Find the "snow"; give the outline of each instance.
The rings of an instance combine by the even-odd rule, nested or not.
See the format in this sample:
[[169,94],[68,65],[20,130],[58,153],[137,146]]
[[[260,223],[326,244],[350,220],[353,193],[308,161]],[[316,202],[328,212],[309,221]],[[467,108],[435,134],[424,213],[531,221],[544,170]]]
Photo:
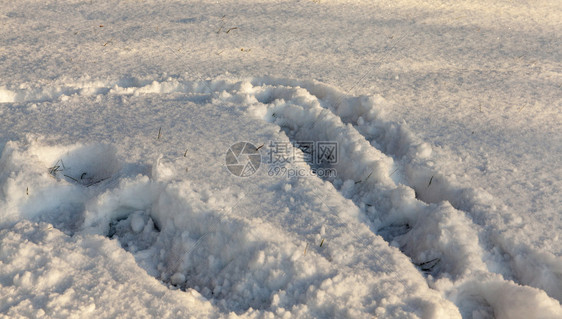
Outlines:
[[[212,305],[201,298],[199,294],[168,289],[135,264],[134,257],[121,249],[115,241],[110,241],[102,236],[92,236],[87,238],[69,237],[49,224],[22,221],[10,229],[2,229],[0,236],[2,243],[1,259],[2,263],[0,278],[2,294],[2,314],[8,317],[77,317],[100,316],[104,317],[131,316],[131,310],[141,308],[145,316],[203,316],[212,315]],[[189,304],[195,304],[199,307],[195,311]]]
[[[558,1],[396,1],[392,3],[373,1],[244,1],[42,2],[29,0],[3,5],[0,62],[0,317],[27,317],[368,318],[556,318],[562,317],[562,252],[560,243],[562,172],[560,42],[562,7]],[[295,157],[306,157],[308,142],[320,153],[337,143],[337,155],[316,163],[272,161],[274,148],[293,149]],[[260,154],[261,163],[254,173],[255,154]],[[240,144],[257,150],[239,151]]]

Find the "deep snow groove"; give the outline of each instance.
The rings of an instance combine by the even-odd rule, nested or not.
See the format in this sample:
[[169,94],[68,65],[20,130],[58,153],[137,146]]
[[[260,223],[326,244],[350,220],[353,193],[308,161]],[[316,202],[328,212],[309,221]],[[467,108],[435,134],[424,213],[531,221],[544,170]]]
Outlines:
[[[123,248],[134,253],[139,265],[166,284],[184,290],[195,289],[225,312],[235,312],[239,314],[251,308],[259,310],[269,308],[274,298],[280,294],[292,295],[297,300],[301,298],[301,286],[318,285],[328,277],[310,271],[309,266],[302,260],[296,260],[293,253],[301,251],[291,243],[283,240],[264,223],[258,230],[246,220],[230,216],[204,202],[200,193],[192,189],[188,182],[165,185],[155,181],[142,178],[116,192],[108,193],[99,204],[98,210],[113,210],[116,217],[110,221],[107,236],[119,240]],[[148,193],[152,194],[151,202],[145,202],[143,209],[138,204]],[[320,256],[316,256],[319,267],[328,263]],[[149,267],[156,262],[156,268]]]
[[[300,88],[273,88],[265,86],[258,89],[256,93],[258,101],[271,102],[268,104],[261,103],[251,110],[257,115],[262,114],[268,121],[278,124],[286,133],[291,141],[336,141],[339,146],[339,162],[331,167],[337,170],[339,176],[330,180],[341,192],[344,196],[351,199],[362,208],[371,221],[371,227],[384,235],[390,244],[398,246],[420,269],[437,277],[447,276],[456,279],[471,271],[485,271],[486,267],[482,261],[484,255],[477,243],[478,239],[476,231],[463,213],[455,210],[449,205],[426,205],[416,200],[411,189],[403,186],[396,186],[388,174],[394,168],[392,159],[368,144],[356,130],[343,124],[338,117],[321,107],[319,102],[305,90]],[[273,91],[276,96],[272,98],[269,91]],[[464,234],[460,239],[455,234]]]
[[[0,220],[0,225],[9,228],[23,218],[36,222],[46,222],[70,236],[96,234],[117,240],[123,249],[133,254],[139,266],[173,289],[194,290],[209,300],[225,313],[235,312],[240,314],[251,308],[255,310],[269,309],[274,302],[279,306],[291,307],[303,303],[307,294],[320,290],[321,285],[336,275],[326,258],[312,250],[308,252],[309,260],[302,258],[302,248],[287,235],[263,221],[256,228],[256,221],[230,215],[225,207],[231,207],[244,198],[238,198],[228,190],[212,192],[218,199],[209,200],[208,190],[198,191],[187,181],[168,182],[165,177],[170,168],[157,159],[148,175],[144,167],[123,163],[117,159],[114,146],[103,144],[60,146],[48,146],[32,137],[26,143],[8,142],[4,148],[0,160],[0,182],[2,195],[0,203],[3,213]],[[27,184],[42,185],[32,189],[28,195],[10,189],[24,190]]]

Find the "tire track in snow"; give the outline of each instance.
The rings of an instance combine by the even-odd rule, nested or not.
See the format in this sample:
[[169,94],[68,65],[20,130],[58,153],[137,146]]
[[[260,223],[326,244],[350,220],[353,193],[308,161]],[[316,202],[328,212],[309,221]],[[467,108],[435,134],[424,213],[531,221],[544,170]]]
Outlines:
[[[164,94],[179,92],[243,101],[249,105],[249,112],[280,126],[292,141],[305,140],[337,140],[344,149],[342,161],[335,167],[341,179],[331,181],[345,197],[353,199],[369,218],[371,228],[391,244],[398,247],[423,271],[429,275],[434,287],[448,294],[450,299],[469,298],[481,289],[477,280],[484,279],[502,284],[509,290],[522,292],[527,287],[519,287],[494,275],[488,269],[498,267],[512,269],[508,272],[517,282],[544,289],[559,300],[561,296],[533,278],[523,281],[524,274],[507,261],[490,258],[488,251],[498,250],[501,255],[506,251],[512,256],[535,264],[553,275],[555,280],[561,281],[555,266],[536,258],[531,248],[526,247],[527,255],[520,255],[499,237],[494,234],[494,228],[486,228],[489,220],[486,208],[475,199],[474,190],[455,188],[423,164],[430,154],[430,147],[416,140],[402,125],[381,120],[375,105],[377,100],[367,97],[341,98],[342,94],[335,89],[312,82],[259,78],[246,82],[219,80],[204,82],[182,82],[171,79],[156,81],[126,78],[118,81],[88,81],[16,90],[0,89],[0,102],[24,103],[65,99],[72,96]],[[493,309],[500,301],[478,295],[473,304],[489,303]],[[408,187],[396,183],[398,174],[402,174]],[[431,176],[435,176],[431,190],[423,184]],[[451,286],[448,281],[457,282]],[[229,93],[222,97],[221,92]],[[447,201],[451,204],[437,202]]]
[[[397,163],[408,176],[408,171],[416,169],[416,165],[410,165],[406,160],[416,163],[415,159],[429,157],[430,147],[423,143],[415,143],[415,139],[399,125],[378,120],[373,108],[373,102],[366,97],[343,100],[337,115],[333,114],[329,102],[336,100],[341,96],[328,87],[315,85],[311,82],[285,81],[266,79],[254,79],[253,94],[262,106],[251,109],[254,114],[280,126],[287,134],[291,141],[337,141],[344,151],[339,153],[344,163],[334,165],[341,179],[330,180],[345,196],[352,199],[370,218],[372,228],[392,245],[397,245],[421,269],[437,279],[433,284],[437,286],[443,277],[459,282],[478,281],[491,276],[503,279],[504,271],[499,271],[501,277],[495,276],[494,269],[513,268],[511,263],[491,259],[487,250],[503,251],[501,243],[492,241],[496,236],[493,228],[485,228],[474,221],[482,212],[464,211],[454,206],[463,206],[453,198],[452,202],[458,205],[451,205],[449,199],[457,195],[466,200],[473,190],[469,189],[449,189],[443,196],[422,202],[415,200],[413,194],[419,187],[407,187],[395,184],[390,178],[393,161],[382,149],[398,158]],[[380,132],[369,132],[361,115],[377,122],[372,126]],[[523,280],[517,276],[513,276],[517,282],[544,289],[543,285]],[[542,268],[547,267],[556,277],[556,265],[542,264]],[[472,197],[466,204],[474,208],[478,205]],[[398,136],[385,140],[394,131]],[[431,204],[439,201],[445,201],[440,204]],[[508,271],[514,274],[517,270]]]
[[[487,194],[480,190],[460,187],[448,181],[444,174],[437,172],[427,163],[431,161],[431,147],[419,140],[400,124],[381,119],[381,109],[376,105],[385,103],[381,97],[370,97],[366,96],[342,98],[345,94],[332,87],[310,81],[302,81],[282,79],[256,78],[251,83],[256,87],[276,87],[283,86],[288,91],[304,88],[302,94],[309,95],[308,101],[317,100],[319,106],[329,111],[341,120],[343,124],[350,125],[375,148],[393,159],[396,167],[390,173],[398,183],[403,183],[415,191],[416,198],[428,204],[444,202],[448,202],[456,209],[462,212],[470,219],[469,223],[478,231],[478,237],[484,250],[484,254],[481,259],[487,263],[489,269],[495,269],[507,279],[544,290],[553,298],[562,302],[562,269],[556,261],[556,257],[543,252],[538,252],[523,243],[514,243],[504,236],[498,226],[503,224],[502,218]],[[410,225],[391,225],[389,231],[403,233]],[[362,181],[372,170],[360,176],[353,176],[354,181]],[[324,113],[311,121],[327,120]],[[365,192],[366,184],[360,182],[359,193]],[[263,102],[272,102],[276,98],[270,95]],[[368,200],[359,199],[359,203],[369,204]],[[278,98],[290,96],[287,92]]]
[[[225,208],[236,206],[239,192],[225,189],[217,191],[213,186],[218,184],[196,174],[186,180],[176,181],[178,162],[160,156],[153,162],[129,162],[128,157],[117,156],[110,147],[96,144],[91,147],[81,145],[71,146],[45,143],[30,136],[23,142],[9,142],[0,162],[6,162],[8,167],[0,167],[0,174],[9,177],[14,171],[19,177],[12,188],[21,189],[40,180],[46,181],[41,187],[31,188],[32,203],[42,206],[36,198],[49,194],[51,207],[30,207],[24,217],[15,210],[12,220],[45,221],[64,231],[80,236],[84,233],[110,237],[120,242],[122,248],[134,254],[136,263],[171,289],[178,289],[206,298],[224,315],[230,312],[268,316],[279,311],[290,311],[295,317],[366,317],[375,312],[398,318],[429,316],[433,313],[447,313],[449,318],[457,318],[458,312],[454,304],[427,287],[424,280],[398,250],[392,249],[380,238],[358,223],[354,229],[362,234],[357,241],[347,234],[348,230],[330,216],[309,192],[310,185],[322,186],[334,205],[350,205],[337,192],[318,180],[309,180],[296,187],[305,193],[287,193],[297,204],[286,206],[302,212],[296,221],[285,209],[280,213],[298,224],[306,222],[293,228],[274,219],[262,218],[260,208],[249,220],[244,212],[236,212],[231,216]],[[20,102],[5,107],[15,109],[37,108],[35,114],[47,110],[47,118],[60,110],[61,105],[80,104],[82,109],[74,110],[79,114],[87,114],[98,109],[98,101],[116,101],[115,106],[125,105],[115,94],[140,94],[136,87],[124,88],[109,82],[106,86],[98,85],[109,97],[74,93],[70,97],[64,92],[80,92],[83,88],[78,85],[59,93],[59,101],[48,100],[48,96],[35,95],[46,103]],[[207,129],[213,131],[212,116],[202,115],[210,104],[228,112],[231,106],[216,100],[210,101],[208,93],[186,89],[187,93],[173,94],[187,87],[197,87],[198,83],[166,83],[163,87],[171,87],[173,106],[179,101],[190,101],[183,110],[208,124]],[[286,182],[267,179],[261,181],[270,209],[277,209],[279,198],[275,195],[286,187],[271,191],[269,187],[285,186]],[[139,91],[154,93],[134,100],[150,103],[161,91],[160,83],[148,81],[146,86],[138,86]],[[222,88],[234,93],[241,85],[217,81],[211,83],[223,97],[228,96]],[[304,246],[325,231],[331,239],[321,248]],[[249,117],[245,119],[275,136],[279,135],[268,125]],[[18,192],[10,192],[19,196],[7,200],[8,205],[29,201]],[[146,155],[158,155],[167,144],[160,143]],[[22,167],[18,162],[37,157],[39,162]],[[221,170],[223,161],[214,161],[210,174]],[[77,201],[81,206],[71,210],[65,208],[67,201]],[[111,143],[122,140],[121,132],[115,132],[118,136]],[[130,113],[141,117],[136,106]],[[245,114],[238,109],[236,118],[243,118]],[[128,111],[116,106],[116,112],[107,115]],[[93,139],[86,136],[83,142],[90,143]],[[70,223],[57,223],[60,218]],[[351,208],[355,215],[359,209]],[[71,103],[61,103],[68,98]],[[188,120],[190,129],[194,122]],[[48,136],[50,131],[40,131]],[[345,298],[345,302],[333,302]]]

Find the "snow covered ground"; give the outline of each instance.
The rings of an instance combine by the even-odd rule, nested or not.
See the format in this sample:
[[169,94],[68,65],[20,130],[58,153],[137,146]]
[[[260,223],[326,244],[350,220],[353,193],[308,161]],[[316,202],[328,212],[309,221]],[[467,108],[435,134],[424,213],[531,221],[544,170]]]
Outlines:
[[[562,318],[562,257],[561,232],[562,152],[562,4],[558,1],[307,1],[11,1],[1,4],[0,18],[0,317],[11,317],[332,318]],[[332,154],[316,164],[301,160],[282,163],[283,156],[301,158],[311,155],[305,145],[314,145],[314,156]]]

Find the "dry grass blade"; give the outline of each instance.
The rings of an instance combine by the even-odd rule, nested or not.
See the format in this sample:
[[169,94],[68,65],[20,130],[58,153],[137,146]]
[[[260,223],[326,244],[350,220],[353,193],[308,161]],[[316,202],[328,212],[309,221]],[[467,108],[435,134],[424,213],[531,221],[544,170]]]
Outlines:
[[428,187],[431,185],[433,180],[434,176],[431,176],[431,177],[427,186]]

